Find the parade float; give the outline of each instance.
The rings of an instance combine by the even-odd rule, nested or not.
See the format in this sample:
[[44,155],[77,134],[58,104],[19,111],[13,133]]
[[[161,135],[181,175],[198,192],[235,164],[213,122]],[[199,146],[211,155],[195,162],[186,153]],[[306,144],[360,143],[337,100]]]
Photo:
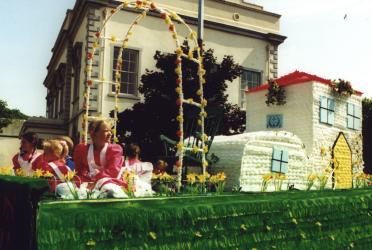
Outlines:
[[[208,165],[205,155],[208,150],[205,146],[204,120],[207,116],[205,110],[207,103],[203,96],[204,72],[202,59],[196,35],[175,12],[160,8],[151,1],[125,1],[111,11],[96,34],[93,50],[88,52],[87,76],[85,97],[82,142],[88,142],[88,121],[95,118],[89,114],[90,89],[94,83],[105,84],[105,79],[91,76],[93,58],[104,40],[118,41],[122,43],[117,60],[115,79],[115,100],[114,115],[112,119],[114,142],[118,142],[116,128],[120,79],[119,69],[123,67],[122,52],[126,47],[136,27],[149,11],[163,19],[175,43],[176,65],[178,78],[175,83],[175,90],[179,96],[178,103],[179,113],[176,119],[179,123],[178,142],[176,146],[178,159],[176,163],[177,174],[173,177],[165,173],[154,174],[152,183],[157,192],[153,197],[134,197],[135,186],[127,185],[128,199],[96,199],[100,196],[88,190],[83,195],[74,187],[74,173],[67,174],[63,180],[71,188],[72,198],[68,200],[57,197],[49,190],[55,180],[48,173],[37,171],[30,177],[19,173],[15,177],[12,168],[0,167],[0,249],[202,249],[245,249],[290,248],[310,249],[322,247],[336,249],[354,248],[367,249],[372,241],[372,194],[368,188],[369,176],[356,171],[354,176],[346,176],[348,189],[332,190],[332,177],[336,170],[327,167],[324,174],[308,175],[306,155],[300,138],[289,132],[275,132],[240,135],[233,137],[216,139],[215,152],[219,152],[219,162],[210,175],[206,170]],[[199,108],[199,123],[201,134],[201,143],[192,148],[184,146],[183,127],[183,105],[192,105]],[[128,8],[135,9],[139,14],[121,40],[114,36],[105,37],[101,31],[107,21],[118,12]],[[199,100],[183,99],[182,68],[182,58],[188,58],[199,65]],[[201,172],[186,174],[186,180],[182,181],[183,155],[188,150],[202,153]],[[189,31],[189,38],[194,45],[194,54],[185,55],[181,49],[176,30],[176,24],[184,24]],[[344,152],[346,143],[341,135],[340,150],[334,152]],[[127,173],[122,176],[130,183],[135,177]],[[293,179],[294,189],[286,184]],[[270,121],[271,126],[279,123],[275,119]],[[225,184],[231,192],[224,192]],[[301,192],[297,187],[308,190]]]

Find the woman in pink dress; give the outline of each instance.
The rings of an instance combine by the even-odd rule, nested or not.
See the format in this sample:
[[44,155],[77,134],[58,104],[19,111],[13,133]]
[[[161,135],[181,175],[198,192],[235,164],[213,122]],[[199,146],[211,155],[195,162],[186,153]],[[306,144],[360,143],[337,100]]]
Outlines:
[[73,158],[75,165],[75,169],[82,182],[94,182],[96,189],[107,192],[108,196],[118,197],[122,197],[123,195],[121,187],[127,185],[120,179],[116,179],[120,171],[123,161],[122,157],[123,153],[122,149],[119,145],[110,143],[112,135],[111,130],[111,126],[103,120],[95,120],[90,123],[88,128],[91,140],[91,143],[87,145],[83,144],[78,144],[75,148]]
[[43,161],[41,156],[42,154],[38,152],[36,147],[38,142],[38,137],[36,133],[32,132],[28,132],[23,134],[21,138],[20,148],[20,152],[15,155],[12,159],[14,169],[16,174],[17,174],[19,170],[22,170],[24,175],[28,176],[32,176],[34,171],[37,169],[42,169]]

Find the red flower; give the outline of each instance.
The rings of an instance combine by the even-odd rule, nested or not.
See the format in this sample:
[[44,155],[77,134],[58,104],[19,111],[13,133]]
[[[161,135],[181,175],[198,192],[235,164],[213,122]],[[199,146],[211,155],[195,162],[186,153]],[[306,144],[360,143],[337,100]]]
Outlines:
[[172,23],[169,27],[169,31],[174,32],[175,27],[174,26]]
[[88,86],[92,86],[93,82],[92,80],[87,80],[87,84]]
[[96,32],[95,35],[98,39],[100,35],[100,32]]
[[176,134],[179,138],[180,137],[183,135],[183,132],[179,130],[179,132],[178,130]]
[[155,4],[153,3],[151,3],[150,8],[153,10],[157,8]]
[[180,58],[179,60],[178,58],[175,62],[176,65],[180,64],[181,62]]
[[177,166],[175,167],[179,167],[177,168],[181,167],[181,163],[178,159],[178,161],[176,161],[175,165]]
[[176,104],[177,106],[181,106],[181,99],[177,99]]
[[113,15],[115,13],[115,9],[112,9],[111,12]]
[[164,12],[160,14],[160,16],[162,19],[166,19],[167,15],[168,14]]
[[181,81],[181,79],[177,78],[176,80],[176,84],[179,85],[180,85]]
[[88,60],[89,59],[92,59],[92,53],[89,52],[87,55]]
[[141,0],[137,0],[136,3],[138,5],[142,5],[142,1]]

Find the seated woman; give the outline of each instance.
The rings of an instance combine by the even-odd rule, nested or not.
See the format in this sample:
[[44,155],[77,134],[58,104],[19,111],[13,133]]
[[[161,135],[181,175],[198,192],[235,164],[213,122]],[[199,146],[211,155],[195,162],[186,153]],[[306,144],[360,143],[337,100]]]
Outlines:
[[75,167],[74,163],[70,154],[72,153],[74,144],[71,138],[67,136],[58,136],[56,139],[67,144],[68,148],[68,152],[65,158],[66,165],[68,166],[70,170],[74,170],[75,168]]
[[134,194],[136,197],[145,196],[151,196],[153,193],[151,185],[151,181],[153,166],[150,162],[142,162],[140,159],[140,147],[134,143],[130,143],[126,148],[125,146],[125,151],[127,159],[125,160],[124,165],[121,170],[117,178],[120,179],[125,172],[133,172],[136,176],[134,186],[135,184],[135,190]]
[[131,171],[135,173],[141,180],[149,184],[151,184],[151,180],[153,168],[153,165],[149,162],[142,162],[140,159],[140,148],[137,144],[133,143],[130,143],[125,149],[126,156],[126,160],[124,161],[124,165],[121,171],[122,174],[125,171]]
[[[38,137],[36,133],[32,132],[28,132],[23,134],[21,138],[20,147],[20,152],[18,153],[12,158],[13,166],[16,175],[21,174],[21,175],[32,176],[34,171],[37,169],[42,169],[43,159],[42,161],[41,153],[38,152],[36,147],[38,142]],[[19,172],[22,171],[22,174]]]
[[50,173],[54,175],[57,180],[56,182],[51,183],[51,190],[54,191],[57,184],[61,182],[59,181],[64,179],[67,174],[71,169],[66,165],[65,160],[68,151],[68,147],[66,143],[58,140],[46,140],[43,144],[44,153],[43,155],[44,161],[43,170]]
[[75,148],[73,158],[77,174],[83,182],[95,182],[95,189],[106,192],[109,197],[121,198],[126,196],[121,187],[127,185],[122,180],[116,179],[119,173],[123,162],[122,157],[123,152],[121,147],[116,144],[111,144],[111,139],[112,135],[111,131],[111,127],[105,120],[96,120],[91,121],[88,128],[91,140],[91,143],[87,145],[83,144],[78,144]]

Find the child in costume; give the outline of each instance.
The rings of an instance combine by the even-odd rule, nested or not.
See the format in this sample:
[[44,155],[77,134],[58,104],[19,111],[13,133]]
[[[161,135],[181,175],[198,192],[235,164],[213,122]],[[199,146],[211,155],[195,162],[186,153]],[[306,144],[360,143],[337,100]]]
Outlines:
[[20,152],[18,153],[12,158],[13,166],[16,175],[32,176],[35,170],[42,168],[43,161],[41,155],[43,155],[39,152],[37,150],[38,137],[36,133],[32,132],[28,132],[23,134],[21,138],[20,147]]

